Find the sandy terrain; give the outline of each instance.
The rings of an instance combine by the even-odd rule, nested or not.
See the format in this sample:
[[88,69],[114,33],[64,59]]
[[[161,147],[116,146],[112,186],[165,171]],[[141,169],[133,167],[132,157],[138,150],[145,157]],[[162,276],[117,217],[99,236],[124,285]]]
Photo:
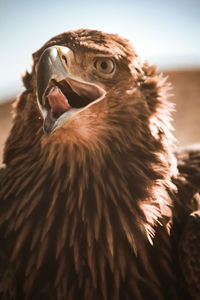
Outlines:
[[173,118],[174,120],[173,125],[175,129],[174,135],[175,135],[180,145],[187,145],[187,144],[200,142],[200,69],[195,71],[177,71],[165,73],[169,76],[168,82],[169,81],[172,83],[173,87],[172,93],[175,95],[169,99],[176,104],[176,110],[173,114]]
[[[174,96],[169,99],[176,104],[176,112],[173,113],[175,132],[174,133],[178,141],[178,145],[186,145],[192,143],[200,143],[200,70],[188,70],[186,71],[175,71],[165,72],[169,77],[168,81],[172,82]],[[1,161],[3,147],[11,125],[11,101],[0,105],[0,163]]]
[[2,161],[2,157],[3,147],[9,131],[11,126],[12,116],[11,112],[12,108],[12,104],[13,100],[8,101],[10,102],[6,102],[0,105],[0,165]]

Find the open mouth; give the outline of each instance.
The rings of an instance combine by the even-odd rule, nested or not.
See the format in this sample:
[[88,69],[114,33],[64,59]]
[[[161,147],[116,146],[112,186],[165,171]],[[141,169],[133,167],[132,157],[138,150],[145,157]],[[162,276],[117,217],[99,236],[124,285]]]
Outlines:
[[56,46],[49,47],[45,49],[41,56],[36,69],[37,75],[37,94],[38,104],[44,119],[43,127],[46,134],[49,134],[66,122],[71,116],[100,100],[104,98],[106,91],[98,85],[93,83],[83,81],[73,76],[69,73],[69,67],[67,63],[69,56],[67,55],[73,55],[73,51],[66,47],[55,45]]
[[66,78],[59,81],[54,80],[56,79],[51,79],[45,91],[41,105],[43,112],[45,111],[44,129],[45,133],[49,134],[51,132],[62,125],[71,115],[81,110],[90,104],[96,101],[101,99],[105,96],[105,92],[102,88],[95,84],[90,83],[76,80],[71,78]]

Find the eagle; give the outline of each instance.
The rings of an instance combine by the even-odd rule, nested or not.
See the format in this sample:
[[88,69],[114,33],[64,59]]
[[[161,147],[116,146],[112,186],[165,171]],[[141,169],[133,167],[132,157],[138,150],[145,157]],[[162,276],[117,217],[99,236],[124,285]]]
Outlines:
[[199,261],[200,241],[200,202],[199,198],[200,184],[200,151],[196,149],[183,149],[176,152],[174,147],[175,141],[172,134],[171,117],[172,105],[168,100],[169,85],[165,77],[152,66],[140,58],[128,40],[115,35],[95,30],[80,29],[65,32],[52,38],[33,54],[32,70],[23,76],[25,91],[14,101],[13,124],[4,148],[4,166],[0,174],[0,298],[7,300],[37,299],[68,300],[197,299],[200,294],[200,265]]

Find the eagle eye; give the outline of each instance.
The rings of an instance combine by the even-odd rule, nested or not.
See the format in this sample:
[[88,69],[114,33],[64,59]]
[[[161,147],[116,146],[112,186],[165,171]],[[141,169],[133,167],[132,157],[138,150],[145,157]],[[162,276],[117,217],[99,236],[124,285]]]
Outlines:
[[113,60],[109,58],[97,58],[94,63],[94,65],[95,69],[99,72],[107,75],[108,74],[112,74],[115,68],[115,66]]

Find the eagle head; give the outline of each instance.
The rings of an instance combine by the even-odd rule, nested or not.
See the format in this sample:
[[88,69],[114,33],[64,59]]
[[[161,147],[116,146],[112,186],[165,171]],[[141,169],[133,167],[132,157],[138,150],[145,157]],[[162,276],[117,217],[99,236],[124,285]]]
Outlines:
[[[91,150],[100,140],[102,145],[105,139],[104,147],[109,141],[114,147],[129,147],[132,142],[139,151],[145,146],[148,151],[161,145],[168,153],[169,143],[173,142],[169,123],[171,106],[166,100],[169,87],[161,75],[156,73],[155,67],[143,62],[128,41],[113,34],[106,34],[99,31],[81,29],[64,33],[52,38],[39,50],[33,54],[34,63],[31,74],[26,73],[23,79],[26,90],[18,99],[15,105],[18,112],[14,121],[15,133],[11,136],[12,142],[8,139],[5,154],[5,163],[10,160],[9,154],[14,155],[16,148],[23,150],[25,145],[29,148],[46,144],[58,144],[64,149],[64,145],[80,148],[80,144],[88,144]],[[33,136],[30,132],[34,131]]]

